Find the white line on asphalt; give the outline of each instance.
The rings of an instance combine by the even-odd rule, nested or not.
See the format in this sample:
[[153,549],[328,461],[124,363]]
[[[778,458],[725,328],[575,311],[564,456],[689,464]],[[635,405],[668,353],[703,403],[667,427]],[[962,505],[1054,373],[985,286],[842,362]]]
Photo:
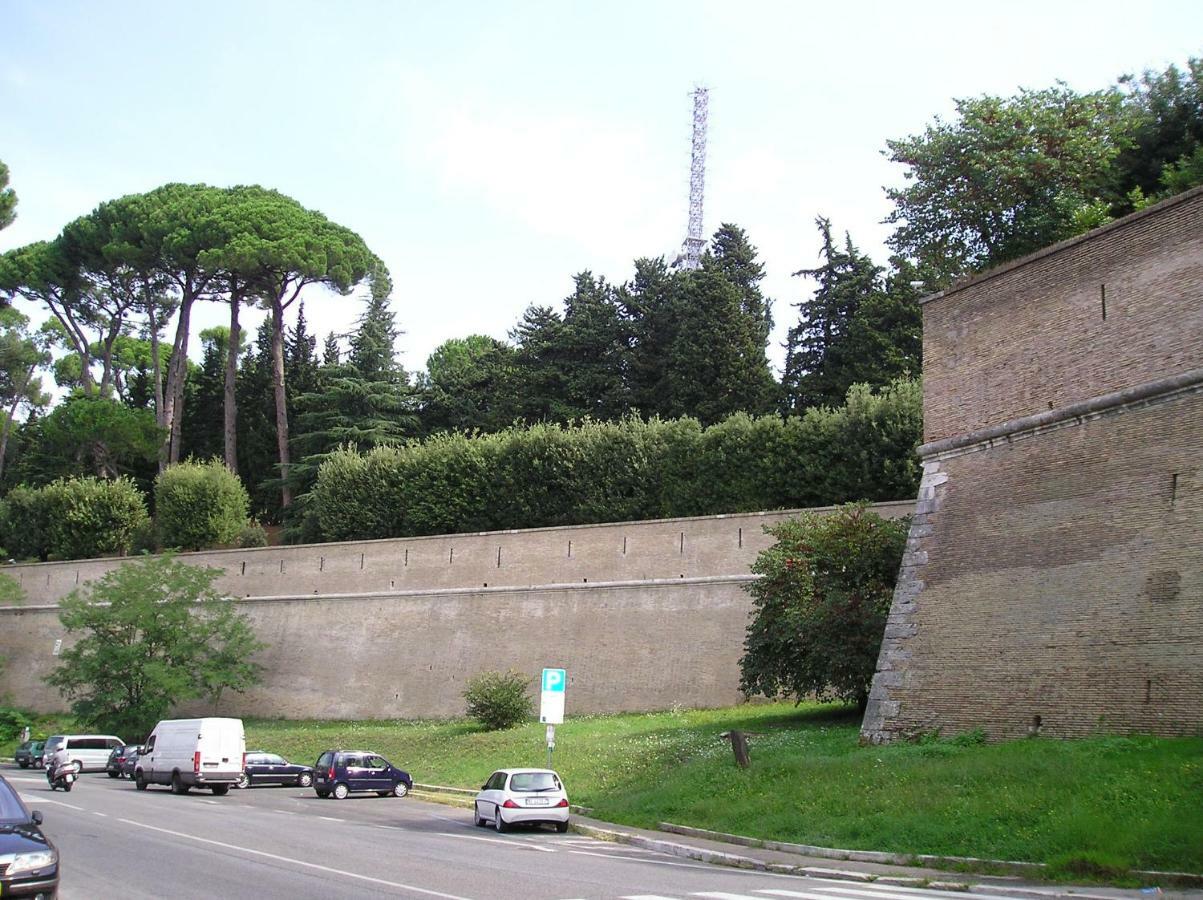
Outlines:
[[317,816],[317,818],[333,822],[344,823],[346,820],[340,818],[325,816]]
[[756,898],[746,894],[739,894],[724,892],[697,892],[690,895],[700,897],[709,898],[709,900],[758,900]]
[[470,900],[472,899],[401,883],[359,874],[267,852],[239,846],[158,827],[127,819],[118,819],[122,823],[237,852],[241,852],[298,866],[375,884],[407,890],[430,896],[445,898],[445,900]]
[[671,898],[660,895],[626,895],[620,900],[676,900],[676,898]]
[[[849,887],[844,883],[834,883],[827,882],[813,889],[821,892],[830,900],[842,900],[842,898],[870,898],[874,900],[918,900],[918,898],[947,898],[950,892],[937,890],[914,888],[890,885],[873,886],[869,884],[861,884],[856,887]],[[804,896],[786,892],[765,890],[759,892],[785,897]],[[999,900],[998,895],[982,894],[974,894],[984,900]]]
[[87,811],[82,807],[77,806],[68,803],[50,798],[39,798],[38,802],[42,802],[54,804],[66,807],[78,811]]
[[551,853],[555,852],[553,849],[522,841],[499,838],[491,838],[473,835],[445,833],[438,833],[442,836],[486,842],[498,843],[513,847]]
[[94,810],[94,815],[101,817],[107,817],[107,814],[101,812],[95,811]]

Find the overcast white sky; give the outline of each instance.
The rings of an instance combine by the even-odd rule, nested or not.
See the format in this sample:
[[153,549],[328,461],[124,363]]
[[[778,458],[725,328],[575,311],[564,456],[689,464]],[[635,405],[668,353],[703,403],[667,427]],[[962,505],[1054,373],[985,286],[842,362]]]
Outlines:
[[[625,281],[635,257],[675,253],[686,229],[692,86],[711,87],[705,226],[709,234],[724,220],[743,225],[763,254],[777,322],[769,357],[779,366],[784,336],[809,285],[788,273],[815,264],[818,245],[813,219],[821,213],[883,263],[885,185],[901,183],[902,171],[881,156],[886,140],[917,132],[956,97],[1043,87],[1060,78],[1081,91],[1105,87],[1122,73],[1161,67],[1203,54],[1203,5],[1197,2],[971,3],[637,2],[268,2],[215,0],[199,3],[0,1],[0,151],[19,197],[17,223],[0,233],[0,250],[54,236],[64,224],[104,200],[170,182],[257,183],[280,190],[362,234],[393,272],[401,358],[413,372],[442,341],[476,332],[504,337],[529,303],[558,304],[581,269]],[[358,302],[318,293],[308,298],[306,313],[318,334],[349,329],[359,310]],[[227,313],[210,303],[194,330],[225,321]]]

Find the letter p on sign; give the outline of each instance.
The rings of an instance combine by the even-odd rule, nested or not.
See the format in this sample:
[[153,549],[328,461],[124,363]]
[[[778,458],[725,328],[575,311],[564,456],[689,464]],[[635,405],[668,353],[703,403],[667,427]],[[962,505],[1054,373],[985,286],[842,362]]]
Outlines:
[[546,724],[561,724],[563,720],[565,700],[566,676],[566,670],[546,668],[542,671],[540,717],[540,722]]

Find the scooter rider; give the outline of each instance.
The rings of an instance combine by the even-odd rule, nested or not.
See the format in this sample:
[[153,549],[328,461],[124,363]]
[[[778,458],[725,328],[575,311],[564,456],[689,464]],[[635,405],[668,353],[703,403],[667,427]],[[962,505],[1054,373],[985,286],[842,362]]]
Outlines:
[[49,782],[53,783],[58,767],[69,762],[69,754],[65,745],[62,745],[57,748],[45,764],[47,778]]

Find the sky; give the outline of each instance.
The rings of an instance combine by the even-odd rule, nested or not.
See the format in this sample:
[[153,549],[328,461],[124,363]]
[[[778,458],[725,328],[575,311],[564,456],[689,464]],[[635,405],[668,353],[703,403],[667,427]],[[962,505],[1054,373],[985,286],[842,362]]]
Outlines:
[[[215,0],[197,3],[0,0],[0,152],[19,198],[17,222],[0,233],[0,251],[57,235],[62,226],[105,200],[171,183],[258,184],[279,190],[360,234],[391,269],[400,358],[412,373],[442,341],[479,332],[504,339],[529,304],[557,306],[583,269],[622,283],[638,257],[677,254],[686,230],[693,87],[711,89],[704,231],[728,221],[742,226],[761,253],[776,323],[768,355],[779,370],[785,335],[813,286],[790,274],[818,263],[820,214],[882,264],[886,259],[887,187],[903,184],[903,169],[884,157],[885,142],[920,132],[937,116],[951,116],[954,98],[1046,87],[1059,79],[1082,91],[1106,88],[1121,74],[1163,68],[1203,54],[1203,5],[1195,1],[944,3],[662,0],[587,2],[418,2]],[[363,303],[315,289],[306,296],[306,316],[318,337],[351,331]],[[222,306],[204,303],[194,316],[192,356],[199,357],[198,331],[229,319]],[[262,315],[250,310],[242,321],[253,328]]]

